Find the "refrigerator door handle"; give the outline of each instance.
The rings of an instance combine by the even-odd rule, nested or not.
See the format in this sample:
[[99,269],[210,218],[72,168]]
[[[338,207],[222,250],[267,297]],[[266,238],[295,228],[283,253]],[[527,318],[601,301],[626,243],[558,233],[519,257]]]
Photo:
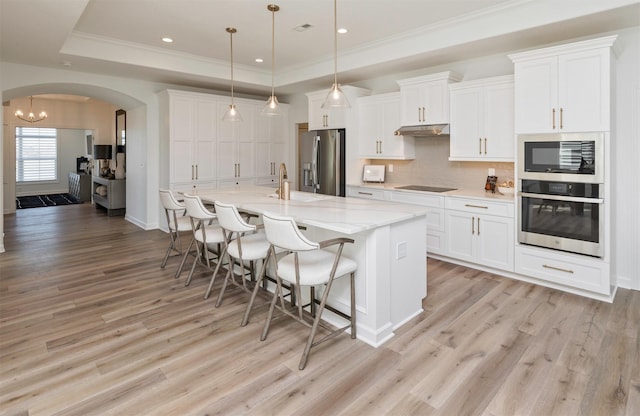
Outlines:
[[311,166],[311,176],[313,190],[314,194],[319,187],[318,178],[318,161],[319,153],[320,137],[316,136],[313,143],[312,163]]

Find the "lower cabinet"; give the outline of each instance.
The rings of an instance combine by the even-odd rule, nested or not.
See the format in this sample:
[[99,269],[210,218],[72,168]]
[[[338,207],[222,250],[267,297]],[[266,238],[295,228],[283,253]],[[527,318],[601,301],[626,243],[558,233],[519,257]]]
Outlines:
[[611,292],[610,272],[609,264],[599,259],[540,248],[520,246],[516,248],[516,272],[521,274],[557,284],[574,288],[583,289],[608,296]]
[[448,197],[445,215],[445,225],[447,232],[446,255],[461,260],[476,263],[484,266],[514,272],[514,230],[513,205],[508,203],[491,202],[479,200]]

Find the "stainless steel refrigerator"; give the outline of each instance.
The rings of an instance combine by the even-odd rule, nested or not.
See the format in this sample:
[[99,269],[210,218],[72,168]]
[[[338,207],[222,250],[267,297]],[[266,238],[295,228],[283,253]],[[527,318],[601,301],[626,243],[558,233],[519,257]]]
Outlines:
[[309,192],[340,196],[345,196],[345,129],[337,129],[333,130],[322,130],[305,132],[299,139],[298,147],[299,155],[298,163],[299,169],[298,178],[299,190]]

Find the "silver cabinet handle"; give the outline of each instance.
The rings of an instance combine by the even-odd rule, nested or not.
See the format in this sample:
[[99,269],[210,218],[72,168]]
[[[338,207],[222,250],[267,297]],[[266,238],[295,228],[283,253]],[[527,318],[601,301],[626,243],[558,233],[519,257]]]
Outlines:
[[548,266],[550,265],[543,264],[543,267],[549,269],[560,271],[572,274],[575,272],[573,270],[567,269],[558,268],[553,266]]
[[548,200],[555,200],[567,202],[580,202],[587,203],[600,204],[604,203],[604,199],[600,198],[571,197],[569,196],[556,195],[546,194],[540,194],[523,192],[519,192],[518,195],[524,197]]
[[418,109],[418,121],[421,122],[422,122],[421,112],[421,108],[419,106]]
[[477,235],[480,235],[480,217],[478,217],[477,220]]
[[192,171],[192,178],[190,179],[194,180],[195,179],[194,170],[194,166],[193,164],[191,165]]
[[426,122],[426,108],[424,107],[422,107],[422,120],[421,120],[422,122]]
[[475,222],[474,224],[475,217],[471,217],[471,225],[472,225],[471,229],[472,235],[475,234]]
[[487,152],[487,139],[485,136],[484,141],[484,153],[486,156]]
[[373,194],[369,192],[364,192],[358,191],[358,194],[365,195],[367,195],[372,196]]
[[555,130],[556,128],[555,119],[555,115],[556,111],[554,107],[552,110],[552,129]]
[[563,108],[560,108],[560,129],[563,129]]
[[482,155],[482,138],[479,138],[479,155]]
[[469,204],[465,204],[466,208],[467,207],[475,208],[488,209],[488,206],[484,206]]
[[198,180],[199,178],[198,169],[199,165],[195,165],[195,179]]

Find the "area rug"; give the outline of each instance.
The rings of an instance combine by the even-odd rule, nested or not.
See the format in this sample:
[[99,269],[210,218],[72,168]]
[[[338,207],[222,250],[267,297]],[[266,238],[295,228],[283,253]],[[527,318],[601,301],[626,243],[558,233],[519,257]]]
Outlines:
[[68,193],[63,194],[54,194],[44,195],[28,196],[16,197],[16,209],[21,209],[54,206],[76,204],[80,203],[80,201]]

